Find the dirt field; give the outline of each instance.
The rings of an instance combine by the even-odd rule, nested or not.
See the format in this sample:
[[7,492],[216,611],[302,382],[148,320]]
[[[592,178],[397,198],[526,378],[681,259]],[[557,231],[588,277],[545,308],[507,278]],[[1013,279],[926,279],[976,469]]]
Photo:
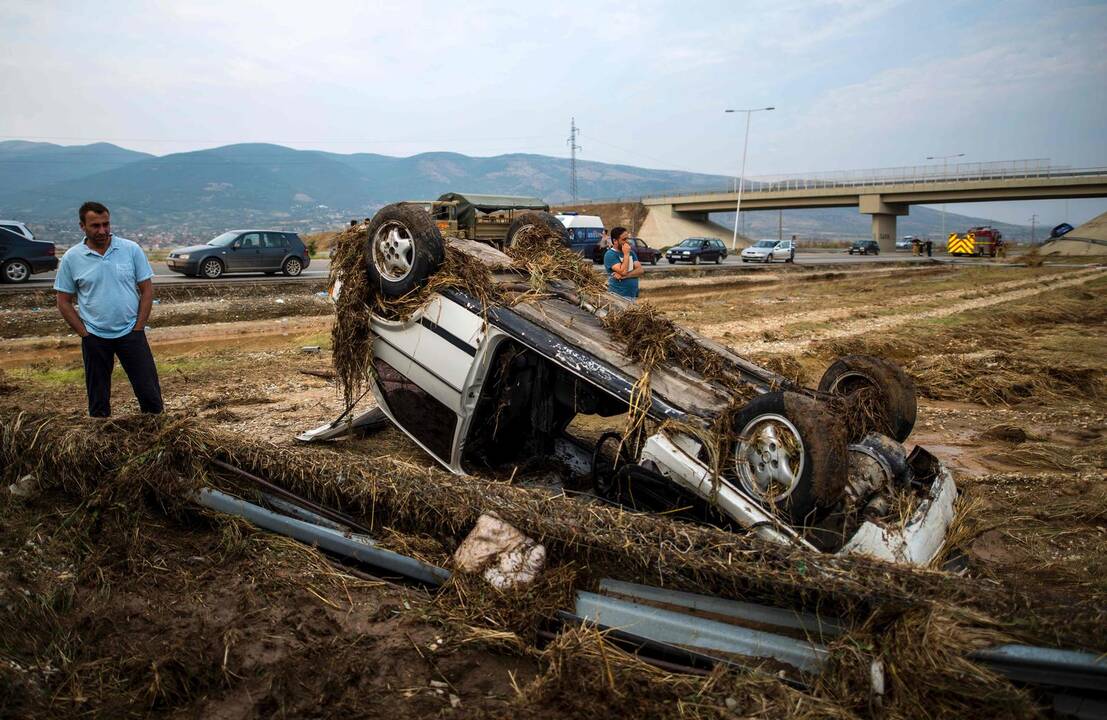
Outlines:
[[[435,595],[338,566],[314,550],[252,529],[249,525],[134,496],[35,477],[23,482],[17,468],[5,467],[0,503],[0,716],[9,717],[460,717],[852,717],[878,714],[867,697],[849,697],[829,682],[801,692],[774,677],[717,672],[706,678],[664,674],[602,645],[589,633],[571,634],[546,647],[498,604],[489,610],[455,586]],[[759,273],[755,280],[644,280],[642,295],[678,321],[813,385],[836,356],[861,351],[902,363],[920,387],[919,420],[910,441],[926,446],[954,469],[965,515],[954,544],[966,557],[957,572],[1034,599],[1034,607],[1107,621],[1107,271],[1102,268],[952,266],[861,270],[845,274]],[[333,419],[343,407],[330,367],[329,305],[306,287],[281,292],[165,295],[154,309],[150,333],[169,413],[201,422],[217,435],[290,447],[295,433]],[[66,414],[80,425],[85,403],[79,344],[59,320],[46,295],[0,297],[0,413],[9,424],[20,410]],[[1033,697],[1002,689],[994,695],[927,707],[905,690],[882,711],[893,717],[957,715],[1034,715]],[[333,455],[387,458],[418,470],[432,465],[401,433],[391,429],[332,448]],[[1046,619],[1035,639],[1104,650],[1107,632],[1063,632]],[[122,417],[138,410],[123,375],[116,371],[112,412]],[[391,538],[383,541],[440,555],[435,538]],[[905,685],[927,683],[912,667],[904,667]],[[460,613],[467,599],[481,612]]]

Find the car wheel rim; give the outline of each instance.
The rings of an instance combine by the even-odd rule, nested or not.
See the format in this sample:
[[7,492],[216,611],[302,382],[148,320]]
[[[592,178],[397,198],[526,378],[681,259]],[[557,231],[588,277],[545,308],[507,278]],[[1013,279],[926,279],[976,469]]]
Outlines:
[[21,263],[11,263],[6,267],[5,275],[8,280],[14,282],[21,282],[27,278],[29,274],[29,270],[27,266]]
[[739,442],[735,450],[735,465],[739,480],[744,490],[760,500],[775,503],[788,498],[798,486],[804,470],[804,446],[799,431],[787,418],[777,414],[766,414],[754,418],[742,429]]
[[301,263],[297,260],[294,259],[289,261],[286,265],[286,273],[290,275],[298,275],[301,270]]
[[218,277],[220,273],[220,267],[217,261],[209,261],[204,264],[204,275],[210,278]]
[[400,282],[412,272],[415,246],[411,231],[404,225],[397,222],[389,222],[383,224],[375,233],[372,244],[374,265],[383,278],[392,282]]

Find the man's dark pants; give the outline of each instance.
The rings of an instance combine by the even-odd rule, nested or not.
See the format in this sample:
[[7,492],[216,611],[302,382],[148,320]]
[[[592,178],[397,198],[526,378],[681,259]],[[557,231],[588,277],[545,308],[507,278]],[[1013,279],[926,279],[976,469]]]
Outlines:
[[111,413],[110,405],[111,381],[115,357],[119,358],[121,364],[128,377],[142,412],[158,414],[163,411],[163,402],[155,362],[144,332],[139,331],[114,339],[103,338],[90,334],[81,339],[90,417],[108,417]]

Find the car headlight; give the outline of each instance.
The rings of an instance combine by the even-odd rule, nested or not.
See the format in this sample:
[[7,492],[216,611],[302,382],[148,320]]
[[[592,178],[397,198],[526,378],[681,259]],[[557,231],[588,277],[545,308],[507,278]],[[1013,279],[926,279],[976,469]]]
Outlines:
[[189,259],[190,255],[187,253],[183,253],[185,254],[179,254],[175,256],[178,259],[185,260]]
[[685,255],[690,255],[690,251],[683,251],[682,254]]

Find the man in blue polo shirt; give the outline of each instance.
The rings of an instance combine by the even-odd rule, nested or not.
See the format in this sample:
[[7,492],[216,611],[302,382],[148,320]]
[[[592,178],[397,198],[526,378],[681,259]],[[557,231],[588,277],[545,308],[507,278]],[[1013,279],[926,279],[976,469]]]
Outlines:
[[85,233],[84,241],[68,250],[61,259],[54,284],[58,309],[65,320],[81,338],[89,412],[92,417],[110,417],[111,378],[116,356],[127,375],[143,413],[157,413],[164,409],[155,363],[144,331],[152,306],[152,269],[142,249],[134,242],[111,234],[109,209],[98,202],[85,202],[79,210],[80,227]]
[[604,257],[604,265],[608,275],[607,290],[628,299],[636,300],[639,294],[639,277],[644,274],[644,269],[633,250],[633,244],[626,228],[616,227],[611,232],[612,248],[606,251]]

